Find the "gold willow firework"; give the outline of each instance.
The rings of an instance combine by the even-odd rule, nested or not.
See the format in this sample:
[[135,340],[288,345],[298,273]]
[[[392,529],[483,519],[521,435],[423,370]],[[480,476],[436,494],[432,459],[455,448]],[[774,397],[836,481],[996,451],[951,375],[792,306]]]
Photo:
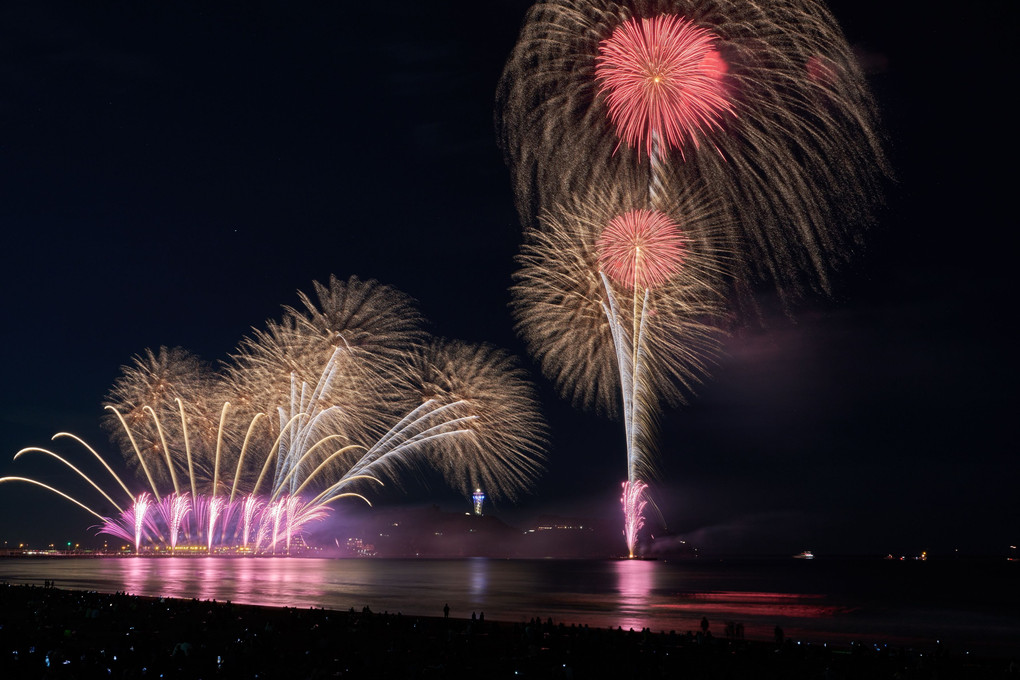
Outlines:
[[[188,429],[198,460],[211,460],[216,441],[221,407],[227,397],[209,365],[183,348],[162,347],[154,351],[150,349],[134,357],[130,365],[122,367],[122,374],[115,382],[104,405],[107,409],[102,423],[110,434],[111,440],[125,453],[137,447],[143,455],[125,458],[138,474],[160,483],[171,482],[165,465],[154,465],[164,455],[165,441],[183,441]],[[179,401],[185,411],[182,417]]]
[[722,311],[720,261],[726,259],[717,239],[716,214],[697,195],[672,203],[669,211],[651,211],[633,206],[646,204],[620,196],[600,202],[586,201],[543,215],[539,228],[528,230],[512,290],[516,327],[545,374],[575,406],[623,415],[628,435],[628,477],[646,476],[652,473],[654,417],[660,400],[677,405],[704,374],[717,345],[713,321]]
[[299,307],[286,306],[281,321],[267,320],[264,330],[257,330],[243,340],[224,370],[228,392],[239,396],[244,404],[243,414],[250,418],[257,412],[271,413],[278,405],[290,402],[291,374],[297,375],[299,382],[314,384],[336,348],[344,349],[337,357],[337,378],[323,403],[341,407],[334,426],[353,439],[368,438],[388,428],[394,417],[407,410],[413,382],[407,372],[412,357],[425,340],[424,322],[414,300],[399,290],[373,280],[365,281],[353,277],[345,281],[332,276],[327,284],[314,283],[314,298],[299,291]]
[[420,400],[454,405],[455,412],[465,419],[463,426],[469,435],[445,438],[442,442],[441,469],[448,483],[467,495],[480,488],[499,497],[515,497],[519,491],[528,487],[539,472],[542,458],[541,439],[535,434],[544,432],[545,427],[534,388],[516,357],[502,349],[486,344],[475,345],[449,340],[436,340],[421,352],[416,363],[417,390]]
[[787,300],[809,289],[829,290],[829,275],[858,241],[888,169],[876,130],[876,111],[859,68],[838,24],[821,3],[783,0],[767,3],[719,0],[656,0],[616,3],[603,0],[554,0],[537,4],[529,11],[499,86],[497,108],[499,137],[509,164],[523,221],[534,226],[542,210],[592,193],[590,187],[624,181],[643,187],[656,208],[658,201],[686,188],[708,190],[717,200],[736,254],[732,273],[740,290],[759,279],[770,281]]
[[72,434],[60,433],[55,438],[74,438],[96,457],[127,496],[126,509],[65,457],[35,446],[17,453],[45,453],[76,472],[120,514],[104,516],[75,497],[37,481],[19,477],[0,478],[40,485],[83,507],[103,521],[100,530],[141,546],[143,540],[175,550],[182,532],[192,545],[198,537],[209,551],[227,546],[252,552],[279,552],[306,523],[322,517],[331,501],[349,496],[363,497],[369,486],[401,481],[407,472],[438,470],[450,484],[468,495],[480,485],[494,498],[512,498],[532,484],[542,466],[545,427],[530,382],[513,357],[497,348],[426,339],[415,303],[396,289],[353,278],[315,286],[317,302],[300,293],[302,308],[285,308],[284,318],[245,339],[229,365],[217,373],[184,350],[162,348],[135,357],[109,392],[107,423],[126,460],[131,461],[150,491],[132,493],[97,452]]

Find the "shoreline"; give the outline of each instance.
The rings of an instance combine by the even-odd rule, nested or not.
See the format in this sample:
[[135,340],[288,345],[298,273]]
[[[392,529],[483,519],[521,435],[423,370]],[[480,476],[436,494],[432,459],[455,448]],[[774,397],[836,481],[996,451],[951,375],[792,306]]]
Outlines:
[[193,599],[179,599],[3,583],[0,590],[0,675],[6,678],[66,677],[381,678],[485,678],[712,677],[783,678],[850,677],[888,678],[901,677],[1020,678],[1016,662],[1006,658],[951,654],[947,649],[925,654],[906,649],[801,645],[787,638],[783,643],[676,633],[591,628],[553,620],[517,622],[419,616],[364,610],[299,609]]

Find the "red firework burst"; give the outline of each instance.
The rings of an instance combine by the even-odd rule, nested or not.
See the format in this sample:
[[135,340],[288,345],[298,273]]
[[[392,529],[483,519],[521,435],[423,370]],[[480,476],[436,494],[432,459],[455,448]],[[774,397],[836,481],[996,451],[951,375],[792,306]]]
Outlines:
[[597,244],[599,265],[608,276],[629,288],[651,288],[663,283],[678,272],[684,256],[684,240],[678,225],[667,215],[659,211],[645,210],[635,210],[613,218],[600,236]]
[[618,26],[609,38],[600,43],[595,74],[601,84],[599,92],[607,96],[609,116],[622,140],[639,152],[643,144],[650,157],[655,136],[668,147],[681,150],[686,139],[698,146],[697,133],[718,126],[722,113],[735,113],[725,93],[721,80],[728,67],[714,46],[716,35],[676,15],[661,15],[648,19],[631,19]]

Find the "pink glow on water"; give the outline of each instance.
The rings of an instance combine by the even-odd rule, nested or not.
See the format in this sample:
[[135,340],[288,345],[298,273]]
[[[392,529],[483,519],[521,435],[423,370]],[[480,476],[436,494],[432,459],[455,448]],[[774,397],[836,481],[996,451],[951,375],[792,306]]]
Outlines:
[[[723,637],[728,620],[743,623],[747,639],[772,640],[775,625],[780,625],[788,637],[813,643],[886,642],[933,647],[937,638],[949,643],[954,651],[987,649],[1013,655],[1020,626],[1016,616],[1013,571],[950,561],[886,566],[883,562],[774,560],[748,562],[709,559],[669,560],[513,560],[480,558],[441,560],[205,557],[183,559],[66,558],[47,560],[0,560],[0,581],[37,584],[49,578],[62,587],[155,596],[226,600],[239,603],[342,610],[371,604],[373,611],[402,611],[404,615],[438,616],[447,600],[454,616],[469,617],[472,610],[484,610],[486,620],[519,622],[539,614],[559,622],[676,632],[697,631],[702,617],[708,617],[714,637]],[[908,573],[921,578],[912,595],[905,599],[889,590],[904,575],[903,566],[918,568]],[[946,584],[952,584],[948,592],[967,593],[966,599],[945,602]],[[983,599],[992,589],[1003,592],[998,605]],[[819,568],[828,575],[819,582]]]
[[715,47],[717,36],[685,19],[674,15],[661,15],[651,18],[631,19],[618,26],[609,38],[600,43],[595,74],[600,84],[600,93],[606,96],[610,119],[616,127],[618,136],[631,147],[652,155],[655,140],[682,151],[685,142],[698,146],[698,136],[718,125],[722,115],[734,112],[721,81],[728,67]]
[[654,590],[655,572],[656,566],[652,561],[636,560],[620,560],[615,563],[614,567],[618,579],[617,586],[619,593],[619,605],[621,616],[616,625],[626,630],[632,628],[640,629],[647,625],[647,612],[651,602],[651,597]]

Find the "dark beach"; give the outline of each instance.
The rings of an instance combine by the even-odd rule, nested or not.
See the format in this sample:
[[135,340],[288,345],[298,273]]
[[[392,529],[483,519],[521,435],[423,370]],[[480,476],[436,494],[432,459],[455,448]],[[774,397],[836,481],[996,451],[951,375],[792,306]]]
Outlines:
[[937,649],[933,653],[904,649],[805,645],[786,638],[783,642],[742,640],[732,631],[719,630],[717,636],[685,631],[665,632],[596,629],[552,621],[492,622],[468,612],[451,612],[451,617],[410,617],[397,612],[349,611],[263,607],[212,601],[145,597],[5,584],[0,589],[0,678],[17,678],[541,678],[1020,678],[1016,661],[1008,658],[978,658]]

